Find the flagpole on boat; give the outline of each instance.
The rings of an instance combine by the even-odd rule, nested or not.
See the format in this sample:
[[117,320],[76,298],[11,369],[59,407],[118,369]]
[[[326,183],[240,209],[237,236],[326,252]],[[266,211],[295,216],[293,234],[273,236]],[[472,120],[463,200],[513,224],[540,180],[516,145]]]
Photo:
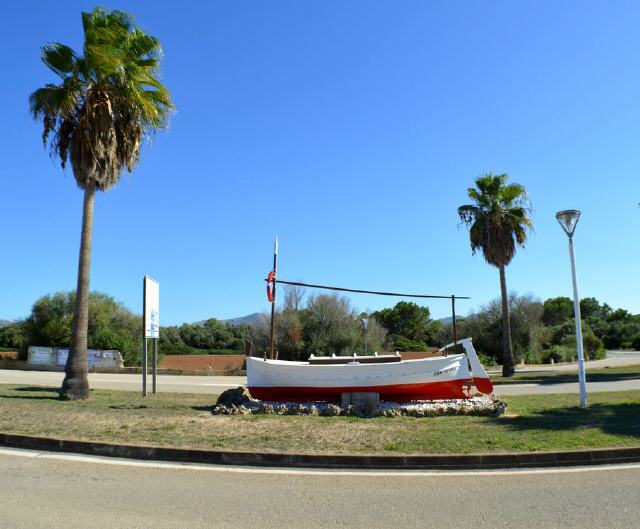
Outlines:
[[456,321],[455,306],[455,302],[456,296],[452,294],[451,296],[452,316],[452,326],[453,336],[454,348],[457,344],[457,330]]
[[275,325],[275,315],[276,293],[277,271],[278,245],[278,239],[276,236],[274,244],[273,269],[274,278],[273,281],[272,303],[271,310],[270,333],[270,351],[269,358],[274,360],[275,356]]

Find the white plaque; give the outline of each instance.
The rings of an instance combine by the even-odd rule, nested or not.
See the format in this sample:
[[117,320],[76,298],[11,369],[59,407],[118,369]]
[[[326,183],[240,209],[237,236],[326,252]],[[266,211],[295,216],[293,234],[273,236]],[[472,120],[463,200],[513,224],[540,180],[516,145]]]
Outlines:
[[159,338],[159,283],[150,277],[145,276],[144,281],[144,315],[145,337],[148,338]]

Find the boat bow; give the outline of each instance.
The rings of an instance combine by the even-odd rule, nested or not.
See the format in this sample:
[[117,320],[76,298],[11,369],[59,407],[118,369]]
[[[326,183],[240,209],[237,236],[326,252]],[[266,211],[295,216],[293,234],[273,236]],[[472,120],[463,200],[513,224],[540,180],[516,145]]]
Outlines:
[[444,352],[448,349],[452,348],[457,344],[461,344],[463,347],[469,362],[474,383],[478,391],[485,394],[489,394],[493,393],[493,386],[492,382],[484,368],[480,362],[474,347],[473,346],[471,338],[466,338],[447,345],[439,349],[440,352]]

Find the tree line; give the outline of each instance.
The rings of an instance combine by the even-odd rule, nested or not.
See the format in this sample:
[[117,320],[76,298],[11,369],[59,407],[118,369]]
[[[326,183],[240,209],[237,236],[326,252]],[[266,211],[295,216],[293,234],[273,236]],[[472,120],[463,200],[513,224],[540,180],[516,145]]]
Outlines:
[[[575,361],[577,355],[573,301],[567,297],[557,297],[548,299],[543,302],[530,295],[518,295],[512,292],[508,297],[513,353],[515,362],[542,363]],[[606,349],[629,349],[640,350],[640,315],[634,315],[623,309],[615,309],[591,296],[580,301],[583,326],[583,341],[586,360],[603,359]],[[458,336],[472,336],[475,347],[486,363],[499,363],[502,359],[502,299],[496,299],[467,316],[458,323]],[[451,326],[442,327],[443,334],[441,341],[452,340]]]
[[[364,330],[362,319],[368,318],[368,352],[423,351],[449,343],[453,340],[452,325],[431,318],[429,307],[401,300],[394,306],[367,314],[357,310],[346,297],[323,294],[307,295],[301,288],[286,288],[276,312],[276,348],[280,359],[305,360],[311,355],[347,355],[364,353]],[[532,363],[546,363],[576,360],[576,343],[572,300],[566,297],[549,298],[543,302],[532,296],[512,293],[508,297],[514,361]],[[265,313],[254,325],[233,325],[213,318],[200,323],[161,327],[159,347],[161,355],[190,354],[243,354],[246,340],[252,344],[254,353],[259,355],[268,349],[270,334],[270,317]],[[16,349],[24,359],[29,345],[69,347],[71,339],[75,292],[63,292],[44,296],[37,300],[27,318],[0,329],[0,348]],[[88,330],[88,347],[94,349],[113,349],[121,351],[126,366],[140,366],[142,318],[106,294],[93,291],[89,297]],[[589,297],[580,301],[583,323],[584,349],[588,360],[603,358],[605,349],[640,349],[640,317]],[[502,360],[502,299],[496,299],[467,316],[458,319],[457,338],[471,337],[483,361],[489,364],[499,364]]]
[[[72,342],[72,323],[76,305],[75,292],[60,292],[39,298],[32,307],[30,315],[23,320],[0,328],[0,348],[18,350],[20,359],[26,359],[29,345],[68,348]],[[116,350],[121,352],[126,366],[139,366],[141,361],[142,339],[142,317],[135,314],[111,296],[98,292],[91,292],[88,299],[89,308],[88,313],[87,340],[89,349]],[[160,354],[241,354],[244,349],[245,328],[211,319],[199,324],[187,324],[162,327],[159,342]]]
[[[304,360],[311,354],[319,355],[363,353],[364,347],[363,317],[367,317],[369,324],[368,342],[370,351],[424,351],[431,347],[441,347],[453,341],[453,325],[431,318],[429,308],[412,302],[401,301],[394,306],[367,315],[354,309],[346,298],[333,295],[311,295],[303,305],[303,294],[298,290],[286,290],[283,302],[276,312],[275,334],[279,359]],[[507,299],[510,320],[511,342],[514,363],[524,361],[531,364],[575,361],[577,353],[573,307],[573,302],[567,297],[550,298],[543,302],[531,295],[518,295],[512,292]],[[606,349],[640,349],[640,315],[634,315],[623,309],[614,309],[592,297],[580,300],[583,324],[583,340],[586,360],[603,359]],[[457,338],[471,337],[483,361],[489,364],[501,364],[503,360],[503,299],[498,298],[468,315],[457,319]],[[268,314],[264,314],[261,321],[249,331],[255,347],[260,353],[268,348],[270,331]]]
[[[299,289],[290,288],[285,291],[283,306],[276,312],[276,339],[280,358],[298,360],[311,355],[363,353],[364,337],[361,318],[367,315],[357,311],[347,298],[331,295],[309,296],[303,306],[304,293]],[[179,326],[163,326],[160,333],[159,348],[161,355],[208,354],[244,354],[246,341],[252,343],[255,352],[260,353],[269,345],[269,321],[266,313],[253,325],[234,325],[212,318],[200,323],[185,323]],[[27,318],[0,329],[0,347],[18,350],[22,359],[26,359],[28,346],[68,347],[72,340],[74,310],[76,306],[75,292],[60,292],[40,297],[32,306],[31,313]],[[88,326],[87,339],[89,349],[120,350],[126,366],[139,366],[142,346],[142,318],[106,294],[92,291],[89,296]],[[402,350],[426,350],[434,341],[440,323],[431,319],[429,309],[412,303],[400,302],[394,307],[371,314],[368,329],[369,351]]]

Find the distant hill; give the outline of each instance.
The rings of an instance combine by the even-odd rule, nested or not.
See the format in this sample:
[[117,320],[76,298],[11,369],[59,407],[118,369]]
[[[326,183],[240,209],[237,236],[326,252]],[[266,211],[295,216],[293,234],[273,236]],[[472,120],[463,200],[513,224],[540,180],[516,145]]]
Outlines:
[[13,321],[0,319],[0,328],[5,327],[14,323]]
[[[437,321],[440,321],[442,324],[449,325],[452,323],[453,318],[450,316],[448,317],[441,318]],[[456,316],[456,323],[465,319],[463,316]]]
[[[232,318],[224,320],[218,320],[224,323],[228,323],[232,325],[252,325],[257,323],[260,321],[261,313],[253,313],[248,315],[239,317]],[[202,325],[208,320],[202,320],[193,324],[195,325]]]
[[255,324],[259,322],[261,317],[261,313],[253,313],[248,315],[240,317],[233,318],[221,321],[234,325],[251,325]]

